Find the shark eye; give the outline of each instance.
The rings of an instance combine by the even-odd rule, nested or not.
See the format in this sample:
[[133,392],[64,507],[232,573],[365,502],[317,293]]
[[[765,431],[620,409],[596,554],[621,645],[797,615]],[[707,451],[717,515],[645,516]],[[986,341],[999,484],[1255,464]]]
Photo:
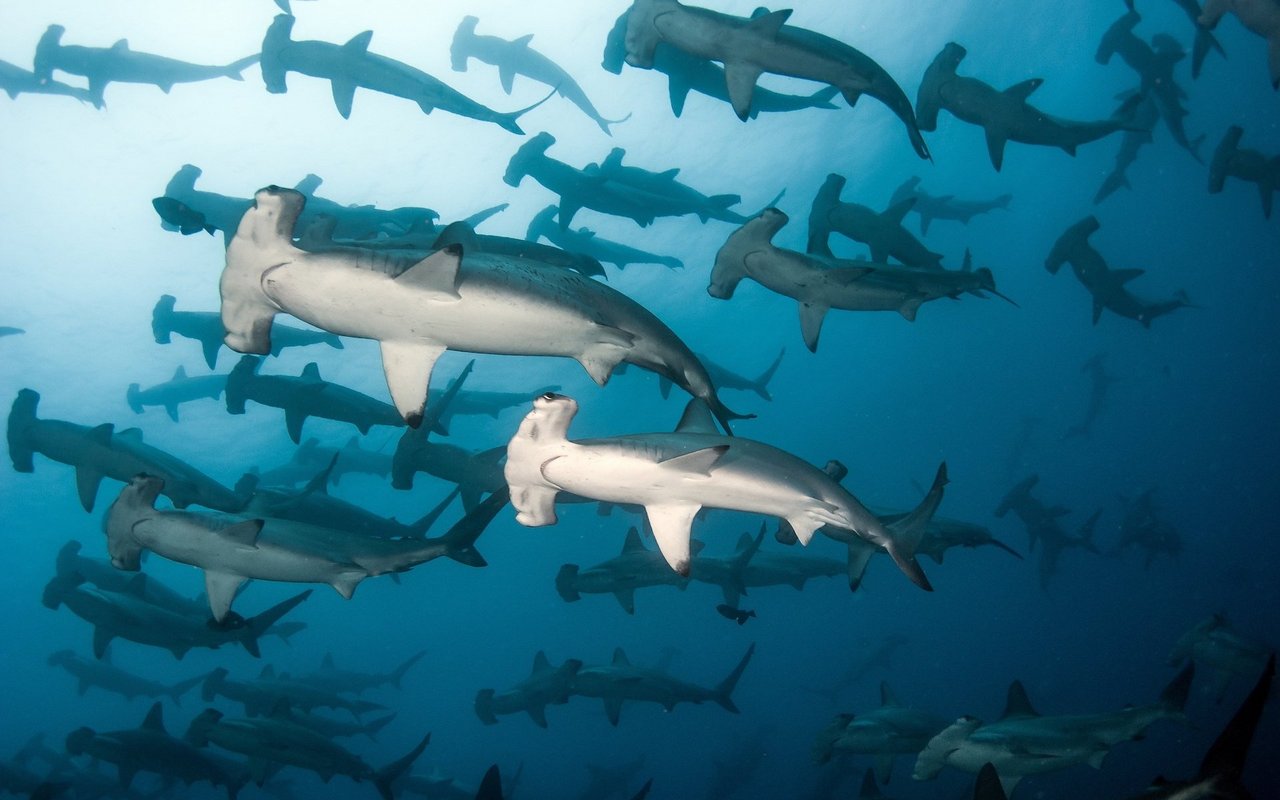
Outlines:
[[541,400],[548,401],[555,401],[560,396],[553,392],[544,392],[540,397]]

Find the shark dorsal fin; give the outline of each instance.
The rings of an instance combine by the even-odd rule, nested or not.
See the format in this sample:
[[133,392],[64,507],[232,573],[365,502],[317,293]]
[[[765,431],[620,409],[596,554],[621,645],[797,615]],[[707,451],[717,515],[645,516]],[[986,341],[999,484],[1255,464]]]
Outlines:
[[630,662],[622,648],[618,646],[613,653],[612,664],[615,666],[630,666],[631,662]]
[[178,380],[183,379],[187,377],[185,370],[183,366],[178,366],[171,380]]
[[695,398],[690,400],[675,428],[676,433],[718,433],[715,419],[706,403],[699,399]]
[[527,34],[516,39],[511,42],[512,45],[520,47],[527,47],[534,37],[534,34]]
[[114,432],[114,425],[111,423],[104,423],[91,429],[88,433],[88,437],[97,444],[109,445],[111,439]]
[[531,674],[537,674],[551,669],[551,665],[544,651],[539,650],[534,658]]
[[124,51],[129,51],[129,44],[127,38],[122,38],[114,43],[112,46],[112,50]]
[[323,382],[316,362],[309,362],[303,369],[299,377],[307,382],[316,383]]
[[964,272],[971,272],[973,268],[972,256],[969,248],[966,247],[961,269]]
[[918,198],[915,196],[911,196],[894,204],[885,210],[881,216],[899,224],[901,223],[907,213],[913,208],[916,203]]
[[294,186],[295,190],[306,196],[311,196],[319,188],[323,181],[323,179],[313,173],[309,173]]
[[625,156],[626,152],[624,148],[614,147],[602,161],[599,166],[600,169],[613,168],[620,168],[622,165],[622,161]]
[[1006,706],[1001,719],[1036,717],[1040,716],[1031,704],[1025,688],[1020,680],[1015,680],[1009,685]]
[[141,429],[136,427],[132,427],[119,431],[114,434],[115,438],[120,439],[137,444],[143,442],[143,433]]
[[881,706],[897,707],[902,706],[886,681],[882,681],[880,686]]
[[[313,493],[328,494],[327,487],[340,454],[335,452],[326,467],[319,472],[311,479],[303,490],[301,495],[305,496]],[[329,659],[329,666],[332,666],[331,657],[327,655],[326,658]]]
[[622,550],[622,554],[645,551],[647,550],[644,545],[639,533],[637,529],[633,526],[627,532]]
[[367,30],[354,36],[343,45],[343,48],[363,52],[367,52],[370,43],[373,35],[373,30]]
[[776,36],[791,15],[792,11],[787,9],[771,12],[763,8],[758,8],[753,14],[749,27],[755,31],[770,37]]
[[464,251],[476,251],[480,249],[475,228],[463,221],[456,221],[446,226],[438,235],[434,243],[433,248],[441,249],[451,245],[460,245]]
[[163,733],[166,731],[163,722],[162,703],[158,700],[150,709],[147,714],[142,723],[141,728],[146,730]]
[[1039,78],[1033,78],[1021,82],[1010,87],[1004,90],[1003,94],[1012,98],[1019,100],[1024,101],[1037,89],[1043,84],[1043,79]]

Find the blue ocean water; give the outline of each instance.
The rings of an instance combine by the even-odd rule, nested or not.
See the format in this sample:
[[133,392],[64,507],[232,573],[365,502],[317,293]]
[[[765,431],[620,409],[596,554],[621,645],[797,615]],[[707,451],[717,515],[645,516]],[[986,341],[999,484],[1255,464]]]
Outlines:
[[[340,43],[371,29],[369,50],[414,65],[492,109],[511,112],[542,100],[548,88],[518,76],[508,96],[490,65],[451,70],[449,44],[464,15],[479,17],[478,33],[530,42],[567,71],[613,125],[611,137],[564,99],[554,96],[518,119],[526,134],[553,133],[549,155],[579,168],[622,146],[626,163],[678,176],[705,194],[739,194],[744,216],[773,202],[791,218],[774,244],[803,251],[810,203],[829,172],[847,177],[843,200],[885,210],[896,187],[915,174],[929,193],[971,200],[1012,194],[1008,209],[932,225],[922,241],[957,270],[967,248],[1015,305],[969,295],[926,303],[913,323],[892,312],[830,312],[816,354],[804,348],[795,302],[746,280],[728,302],[707,296],[709,269],[735,224],[683,215],[647,225],[583,209],[572,226],[684,261],[684,268],[606,265],[608,284],[650,309],[696,351],[743,375],[758,375],[786,348],[766,401],[751,392],[722,391],[731,409],[757,415],[734,429],[820,465],[837,458],[850,469],[844,485],[872,508],[912,508],[943,460],[951,477],[939,515],[984,526],[1025,559],[989,547],[951,551],[941,565],[921,559],[936,591],[921,592],[878,557],[855,594],[840,576],[750,591],[741,604],[758,615],[740,627],[715,612],[722,594],[707,584],[639,590],[633,616],[606,595],[566,604],[554,587],[561,564],[593,565],[617,554],[635,515],[562,505],[557,526],[525,529],[506,508],[476,543],[489,565],[477,570],[441,558],[400,577],[369,579],[349,602],[322,586],[289,617],[307,625],[287,642],[264,638],[261,660],[234,646],[184,656],[119,640],[110,648],[113,664],[166,683],[225,667],[236,679],[316,670],[327,653],[341,668],[381,672],[424,650],[401,687],[367,694],[398,714],[377,739],[346,742],[376,767],[400,757],[429,730],[432,743],[413,769],[475,784],[490,763],[521,776],[514,797],[577,797],[592,766],[644,760],[628,789],[653,776],[653,797],[856,797],[867,755],[814,765],[812,743],[836,714],[875,709],[883,679],[904,702],[942,717],[999,717],[1010,681],[1020,678],[1041,713],[1082,713],[1152,702],[1176,672],[1167,657],[1181,633],[1215,613],[1264,648],[1278,642],[1276,420],[1280,229],[1263,215],[1255,188],[1231,179],[1220,194],[1207,193],[1208,169],[1175,144],[1162,124],[1127,173],[1132,186],[1094,204],[1122,138],[1120,133],[1066,152],[1010,142],[1001,171],[992,169],[981,131],[945,112],[927,139],[933,162],[915,156],[900,120],[874,98],[738,121],[728,103],[694,94],[675,118],[663,74],[626,66],[618,76],[601,69],[602,49],[624,3],[295,3],[293,38]],[[185,163],[202,169],[196,188],[238,197],[320,176],[319,194],[344,204],[431,207],[447,222],[505,202],[479,232],[523,238],[529,220],[557,197],[528,177],[516,188],[502,182],[509,159],[527,138],[493,125],[361,89],[343,120],[326,81],[290,73],[287,93],[269,93],[255,64],[241,75],[172,86],[110,83],[102,110],[70,97],[30,94],[0,100],[0,235],[5,247],[0,323],[25,332],[0,339],[0,397],[38,390],[40,418],[131,428],[230,487],[247,471],[288,463],[295,451],[279,410],[250,403],[242,417],[212,399],[184,405],[176,424],[158,407],[136,416],[125,402],[126,386],[208,373],[196,341],[155,342],[149,320],[158,297],[169,293],[182,310],[218,310],[224,237],[164,231],[151,202]],[[1122,62],[1096,63],[1098,38],[1126,9],[1121,2],[1051,4],[864,1],[797,6],[789,23],[839,38],[877,60],[913,100],[925,69],[948,41],[969,50],[958,71],[1002,88],[1039,76],[1032,103],[1060,118],[1106,119],[1136,79]],[[40,601],[65,542],[106,557],[101,517],[120,484],[104,480],[93,514],[81,510],[72,469],[37,454],[33,473],[0,472],[7,547],[0,758],[16,752],[36,733],[56,750],[76,727],[113,730],[138,726],[152,701],[77,689],[76,681],[46,659],[66,647],[91,658],[91,626]],[[126,36],[131,50],[220,65],[257,52],[278,8],[271,2],[139,2],[6,4],[0,11],[0,59],[25,69],[49,24],[65,25],[64,43],[106,48]],[[473,710],[478,689],[505,689],[526,678],[535,653],[607,664],[615,649],[707,687],[721,681],[752,642],[757,650],[734,693],[737,716],[715,705],[626,704],[618,727],[587,697],[548,707],[546,731],[521,714],[486,727]],[[1157,722],[1142,740],[1116,745],[1099,770],[1082,765],[1024,780],[1014,797],[1126,797],[1158,775],[1189,776],[1252,680],[1236,677],[1219,702],[1210,668],[1201,668],[1186,708],[1189,723]],[[672,429],[688,399],[678,388],[665,398],[656,375],[633,368],[600,388],[570,359],[478,355],[467,388],[532,393],[554,383],[581,403],[573,438]],[[1189,130],[1206,162],[1230,125],[1244,128],[1242,146],[1280,155],[1280,98],[1268,83],[1265,42],[1228,16],[1215,31],[1228,57],[1210,53],[1198,80],[1179,62]],[[1185,290],[1193,305],[1144,326],[1107,312],[1093,325],[1090,298],[1067,269],[1051,276],[1042,265],[1059,234],[1092,213],[1102,225],[1091,241],[1113,267],[1146,270],[1129,288],[1151,299]],[[1096,553],[1068,549],[1046,587],[1017,518],[992,514],[1011,487],[1034,472],[1037,498],[1070,509],[1061,524],[1073,534],[1097,509]],[[313,360],[327,380],[387,397],[376,344],[349,338],[343,348],[292,348],[265,363],[263,373],[296,375]],[[402,521],[416,518],[449,493],[449,483],[420,474],[407,492],[374,475],[347,475],[330,493]],[[1147,491],[1183,540],[1182,554],[1145,564],[1140,551],[1117,549],[1125,502]],[[912,757],[899,756],[885,795],[904,798],[966,797],[973,776],[947,768],[932,782],[911,781]],[[456,418],[447,441],[475,452],[507,443],[528,405],[490,417]],[[1264,717],[1246,780],[1258,797],[1279,796],[1275,708]],[[712,511],[694,529],[710,553],[728,555],[757,517]],[[1193,27],[1175,2],[1145,0],[1138,35],[1170,34],[1190,50]],[[374,788],[287,768],[294,796],[373,796]],[[1086,436],[1067,436],[1089,413],[1090,382],[1081,365],[1101,352],[1114,380]],[[204,589],[199,571],[151,557],[144,571],[191,597]],[[247,615],[291,596],[299,586],[253,582],[235,603]],[[164,707],[166,728],[179,735],[204,705],[195,691]],[[310,418],[303,434],[338,447],[355,432],[349,425]],[[442,388],[473,356],[446,352],[432,383]],[[361,446],[391,454],[401,431],[375,426]],[[762,87],[809,95],[814,83],[764,75]],[[859,667],[890,636],[906,638],[885,665]],[[844,546],[819,536],[805,554],[844,560]],[[833,236],[837,256],[862,257],[867,248]],[[715,10],[749,17],[755,4],[724,0]],[[833,770],[845,776],[843,788],[819,794]],[[216,371],[226,373],[239,356],[223,348]],[[179,796],[213,796],[204,783]]]

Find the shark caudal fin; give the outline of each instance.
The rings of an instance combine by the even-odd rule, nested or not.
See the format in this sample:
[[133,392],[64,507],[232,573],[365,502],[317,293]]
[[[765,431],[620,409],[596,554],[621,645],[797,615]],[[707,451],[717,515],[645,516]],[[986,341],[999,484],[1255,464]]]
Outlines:
[[487,562],[474,546],[475,542],[495,516],[510,501],[510,488],[504,485],[487,498],[455,524],[439,540],[446,548],[445,555],[454,560],[469,566],[478,567],[486,566]]
[[250,66],[260,61],[260,54],[254,54],[232,62],[223,68],[225,76],[240,81],[244,80],[241,73]]
[[31,443],[30,428],[38,421],[36,414],[41,394],[31,389],[25,388],[19,391],[11,407],[7,425],[7,439],[11,460],[16,471],[23,473],[30,473],[34,471],[34,449]]
[[420,518],[408,526],[410,534],[416,537],[423,538],[443,513],[448,508],[461,492],[461,487],[455,487],[444,499]]
[[1172,713],[1180,716],[1185,707],[1193,680],[1195,671],[1195,662],[1191,661],[1170,682],[1163,690],[1159,698],[1159,705],[1163,708]]
[[576,602],[582,598],[577,589],[577,583],[580,567],[575,564],[564,564],[558,572],[555,581],[556,592],[567,602]]
[[394,712],[364,725],[362,733],[372,741],[376,741],[376,735],[397,716]]
[[727,711],[737,714],[739,710],[732,700],[732,694],[738,682],[754,654],[755,645],[753,642],[732,672],[715,687],[713,700]]
[[394,670],[389,674],[388,679],[395,688],[399,689],[404,676],[415,664],[425,656],[426,650],[418,652],[411,656],[403,662]]
[[557,93],[558,88],[553,88],[548,94],[533,104],[513,112],[499,113],[495,112],[493,121],[502,128],[518,135],[526,134],[516,121],[523,115],[543,104]]
[[205,680],[205,676],[196,676],[176,683],[166,687],[166,692],[175,705],[181,705],[181,697],[192,688]]
[[901,570],[914,584],[927,591],[933,591],[932,586],[915,557],[915,553],[926,532],[927,527],[943,498],[944,490],[948,482],[946,462],[939,464],[932,487],[914,510],[888,527],[889,535],[885,549]]
[[1269,697],[1271,685],[1275,675],[1275,653],[1269,657],[1263,672],[1254,687],[1206,753],[1200,768],[1199,775],[1202,779],[1214,776],[1232,785],[1239,786],[1247,757],[1257,726]]
[[244,621],[244,629],[238,640],[247,651],[256,658],[261,658],[258,640],[277,622],[294,608],[308,598],[314,590],[306,590],[274,606],[259,614]]
[[430,740],[429,732],[412,750],[402,757],[380,769],[376,772],[373,781],[383,800],[394,800],[392,785],[398,778],[407,772],[412,765],[425,749]]
[[783,348],[768,368],[752,381],[751,390],[757,393],[760,397],[766,401],[771,401],[772,398],[767,386],[774,376],[782,361],[785,354],[785,348]]
[[1243,135],[1243,129],[1239,126],[1231,126],[1220,141],[1210,162],[1208,188],[1209,193],[1214,194],[1222,191],[1232,163],[1238,152],[1238,145]]

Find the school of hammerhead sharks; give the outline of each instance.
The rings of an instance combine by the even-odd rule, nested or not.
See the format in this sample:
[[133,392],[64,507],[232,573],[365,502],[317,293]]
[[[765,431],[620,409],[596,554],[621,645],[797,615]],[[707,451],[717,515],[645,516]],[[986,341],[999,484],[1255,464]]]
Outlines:
[[[389,709],[358,695],[400,681],[421,653],[384,675],[340,670],[329,660],[315,674],[233,679],[225,668],[170,686],[113,667],[107,647],[117,638],[173,653],[237,644],[258,657],[263,637],[289,638],[304,626],[285,619],[310,590],[253,614],[232,609],[248,580],[329,585],[347,599],[366,578],[397,575],[440,557],[483,568],[476,539],[509,503],[522,526],[556,525],[558,503],[594,503],[638,514],[618,557],[589,568],[567,563],[555,578],[555,590],[570,603],[587,594],[612,594],[630,615],[640,588],[706,582],[723,592],[719,613],[742,626],[756,613],[739,607],[747,589],[843,575],[856,590],[872,557],[883,552],[915,587],[933,591],[918,556],[941,563],[946,549],[989,545],[1023,558],[982,526],[934,517],[948,480],[944,463],[916,508],[904,513],[874,514],[842,485],[843,464],[813,465],[774,445],[737,436],[721,388],[752,391],[765,400],[782,352],[759,377],[741,376],[691,349],[652,312],[604,282],[604,264],[682,266],[680,259],[604,239],[570,223],[581,208],[649,224],[659,217],[691,215],[737,224],[715,257],[706,292],[729,301],[744,278],[797,301],[803,345],[815,353],[828,311],[896,311],[909,321],[928,300],[1002,296],[988,268],[949,269],[902,222],[915,212],[923,236],[935,220],[961,221],[1008,207],[1009,195],[982,201],[930,195],[910,178],[883,213],[841,198],[847,178],[831,173],[812,202],[805,253],[772,244],[790,219],[773,206],[747,216],[732,210],[738,195],[705,195],[666,172],[625,164],[621,147],[582,169],[548,155],[557,139],[545,132],[528,137],[511,156],[504,180],[513,188],[529,177],[560,198],[531,221],[525,240],[476,232],[502,205],[443,226],[430,208],[347,205],[318,196],[319,177],[237,198],[196,189],[201,169],[183,165],[152,204],[168,231],[226,237],[219,311],[180,310],[174,295],[160,297],[151,319],[156,342],[196,339],[211,370],[223,345],[242,356],[230,373],[190,377],[181,369],[163,385],[127,387],[127,403],[136,414],[158,406],[176,421],[183,403],[223,397],[230,414],[244,414],[248,402],[280,409],[297,450],[291,462],[225,486],[130,430],[38,417],[39,393],[20,390],[8,417],[8,449],[16,471],[33,472],[37,455],[73,467],[80,502],[92,512],[104,477],[125,484],[104,512],[107,560],[83,555],[79,541],[64,546],[42,599],[50,609],[66,608],[92,626],[92,659],[64,649],[49,658],[86,688],[175,700],[191,689],[244,706],[245,717],[206,708],[180,737],[167,732],[159,699],[138,728],[73,731],[60,751],[37,740],[0,767],[0,790],[37,797],[158,797],[178,783],[209,782],[234,797],[248,782],[287,798],[284,766],[372,782],[381,796],[502,798],[514,792],[495,765],[475,790],[446,777],[410,774],[430,737],[383,767],[373,767],[334,739],[376,733],[392,716],[364,723],[359,715]],[[602,42],[604,70],[656,70],[666,74],[677,118],[691,90],[725,102],[739,119],[873,98],[894,112],[921,160],[942,110],[984,130],[991,166],[1000,171],[1009,141],[1064,150],[1118,135],[1120,148],[1094,202],[1128,186],[1125,174],[1158,125],[1198,161],[1202,140],[1189,137],[1175,68],[1187,55],[1173,35],[1138,36],[1141,15],[1130,0],[1098,45],[1098,62],[1120,58],[1139,80],[1109,119],[1072,122],[1031,105],[1038,78],[1002,90],[959,72],[967,50],[950,42],[926,68],[914,101],[879,64],[844,41],[789,23],[790,10],[736,16],[671,0],[634,0]],[[1101,759],[1157,721],[1181,718],[1196,665],[1216,669],[1219,696],[1232,676],[1258,681],[1194,773],[1156,783],[1136,798],[1245,798],[1244,762],[1274,674],[1274,654],[1216,616],[1190,629],[1175,646],[1170,663],[1186,665],[1154,703],[1102,713],[1040,715],[1016,680],[999,721],[948,720],[902,705],[885,685],[878,710],[837,716],[815,739],[815,761],[856,753],[874,758],[858,796],[878,799],[897,755],[916,758],[912,777],[926,781],[947,767],[976,774],[974,800],[1008,797],[1021,778]],[[343,44],[292,39],[293,11],[281,5],[258,53],[221,67],[193,64],[130,49],[64,44],[65,28],[52,24],[36,46],[32,72],[0,61],[0,84],[7,93],[64,94],[102,109],[111,82],[173,85],[240,75],[255,63],[269,92],[286,93],[289,73],[330,82],[337,111],[349,118],[356,89],[390,95],[525,135],[517,112],[497,113],[416,67],[371,51],[368,30]],[[600,386],[626,366],[648,370],[692,396],[675,430],[570,439],[578,403],[552,385],[507,392],[467,390],[470,365],[441,388],[430,387],[433,367],[446,350],[480,354],[558,356],[576,360]],[[474,708],[485,725],[518,713],[547,728],[546,708],[577,696],[600,699],[615,726],[625,703],[715,703],[736,714],[732,692],[755,652],[752,644],[723,682],[706,688],[631,661],[618,649],[611,664],[551,663],[540,651],[529,676],[506,690],[481,689]],[[1044,266],[1055,275],[1066,264],[1091,297],[1093,323],[1106,311],[1144,325],[1192,304],[1185,291],[1153,301],[1128,288],[1143,270],[1113,269],[1088,240],[1100,223],[1091,215],[1068,228],[1050,249]],[[504,90],[520,75],[569,101],[608,134],[611,126],[570,75],[529,43],[479,33],[480,20],[468,15],[456,30],[450,55],[456,71],[476,60],[497,67]],[[325,380],[314,362],[298,376],[262,373],[264,358],[288,347],[343,346],[343,336],[377,341],[391,403]],[[1280,3],[1264,0],[1174,0],[1192,23],[1191,75],[1220,47],[1212,32],[1227,13],[1266,41],[1269,82],[1280,87]],[[1033,474],[1012,488],[994,513],[1024,522],[1045,585],[1068,547],[1095,552],[1096,513],[1073,535],[1059,521],[1067,510],[1036,497]],[[776,519],[775,540],[805,546],[818,533],[848,546],[847,563],[761,547],[768,528],[742,538],[730,558],[706,557],[690,534],[703,509],[731,509]],[[334,496],[327,489],[352,471],[375,474],[406,490],[420,471],[457,487],[420,519],[405,524]],[[1219,193],[1228,179],[1256,184],[1267,217],[1280,181],[1280,155],[1243,147],[1247,132],[1231,126],[1208,158],[1208,189]],[[1117,549],[1138,548],[1147,560],[1179,554],[1182,539],[1148,492],[1126,503]],[[507,445],[477,452],[439,441],[458,415],[497,415],[513,406],[528,409]],[[302,436],[309,417],[405,429],[392,455],[361,447],[358,437],[336,448]],[[146,552],[203,570],[205,597],[195,601],[139,571]],[[1067,435],[1087,435],[1112,380],[1099,354],[1084,366],[1093,388],[1085,418]],[[823,87],[810,95],[782,94],[756,85],[763,73],[807,80]],[[584,797],[623,796],[638,763],[610,782],[601,771]],[[868,246],[867,259],[836,258],[829,244],[832,233]],[[426,535],[458,497],[465,514],[442,535]],[[131,789],[137,771],[161,776],[154,794]],[[75,762],[80,755],[118,766],[118,777]],[[851,681],[902,642],[888,641]],[[55,72],[85,79],[85,87],[55,80]],[[277,315],[295,316],[308,330],[276,322]],[[355,722],[313,712],[345,709]]]

